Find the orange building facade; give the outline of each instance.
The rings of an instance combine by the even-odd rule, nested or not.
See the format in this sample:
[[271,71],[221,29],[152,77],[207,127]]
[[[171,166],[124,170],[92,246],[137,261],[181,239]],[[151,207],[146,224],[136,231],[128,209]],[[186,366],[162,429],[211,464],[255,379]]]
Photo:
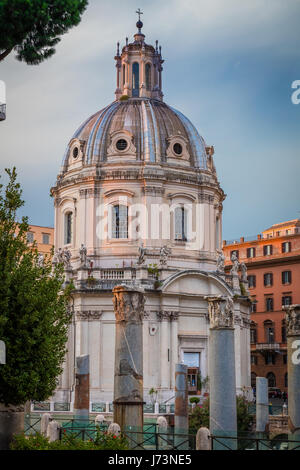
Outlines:
[[30,244],[36,241],[38,252],[44,254],[50,254],[54,243],[54,228],[50,227],[46,227],[31,225],[27,234],[27,240]]
[[283,305],[300,304],[300,219],[294,220],[274,225],[255,238],[242,238],[237,241],[223,241],[223,250],[225,257],[225,269],[230,271],[232,253],[235,252],[238,257],[240,263],[245,263],[247,267],[249,290],[253,302],[251,317],[251,385],[255,386],[256,376],[268,378],[269,387],[277,387],[282,391],[287,391],[287,354],[285,313],[282,309]]

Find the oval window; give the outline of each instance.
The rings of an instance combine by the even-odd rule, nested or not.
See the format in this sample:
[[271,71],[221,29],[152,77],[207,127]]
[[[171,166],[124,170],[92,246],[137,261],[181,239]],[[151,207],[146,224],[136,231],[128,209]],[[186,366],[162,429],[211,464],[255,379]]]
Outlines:
[[127,141],[124,139],[119,139],[116,144],[116,146],[119,151],[123,151],[126,150],[126,149],[128,145]]
[[73,158],[76,159],[77,158],[79,154],[79,150],[78,147],[75,147],[73,150]]
[[181,155],[182,153],[182,145],[179,143],[175,143],[173,147],[173,150],[176,155]]

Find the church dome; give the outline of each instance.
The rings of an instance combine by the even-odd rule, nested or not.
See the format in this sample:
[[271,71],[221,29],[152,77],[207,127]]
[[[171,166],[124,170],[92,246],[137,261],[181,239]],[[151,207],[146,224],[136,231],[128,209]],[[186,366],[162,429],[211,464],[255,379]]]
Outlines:
[[71,159],[75,159],[81,149],[83,164],[99,164],[120,159],[124,161],[128,159],[139,161],[146,161],[150,163],[164,163],[189,166],[205,170],[207,166],[207,155],[205,142],[191,122],[180,112],[169,106],[159,99],[134,97],[129,98],[117,100],[88,118],[75,133],[68,146],[64,157],[63,166],[66,171]]

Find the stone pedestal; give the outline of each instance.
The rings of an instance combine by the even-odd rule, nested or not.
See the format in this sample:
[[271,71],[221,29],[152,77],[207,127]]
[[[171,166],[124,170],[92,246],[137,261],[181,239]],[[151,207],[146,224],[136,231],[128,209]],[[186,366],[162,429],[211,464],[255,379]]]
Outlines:
[[[289,418],[288,416],[289,438],[289,449],[297,448],[297,450],[300,450],[300,305],[299,304],[285,307],[286,313],[287,339],[288,361],[288,410]],[[293,443],[293,441],[299,441],[298,443]]]
[[76,383],[75,390],[74,413],[74,418],[84,424],[84,422],[89,421],[89,405],[90,401],[89,384],[89,355],[84,355],[76,357]]
[[129,427],[134,430],[142,431],[143,425],[143,330],[144,304],[144,294],[135,288],[120,285],[113,289],[114,300],[114,307],[116,322],[115,351],[114,397],[114,422],[119,424],[122,430]]
[[175,445],[178,450],[188,450],[188,440],[187,436],[188,432],[188,395],[187,372],[187,366],[184,364],[176,364],[175,369],[175,429],[174,431],[176,435],[175,440]]
[[[215,297],[207,297],[208,303],[210,323],[209,344],[209,366],[210,388],[210,431],[212,435],[219,436],[218,442],[214,441],[214,450],[228,450],[237,448],[237,425],[236,402],[236,385],[235,362],[234,339],[234,313],[233,302],[231,298]],[[233,439],[225,439],[230,436]]]
[[6,407],[2,404],[0,404],[0,450],[8,450],[14,434],[20,434],[24,432],[24,406],[10,406]]

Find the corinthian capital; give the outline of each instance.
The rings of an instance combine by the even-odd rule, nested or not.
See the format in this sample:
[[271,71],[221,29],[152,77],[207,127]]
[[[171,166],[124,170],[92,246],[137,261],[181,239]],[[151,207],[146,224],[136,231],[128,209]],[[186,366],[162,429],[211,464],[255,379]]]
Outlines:
[[115,317],[117,322],[125,321],[126,322],[142,322],[144,317],[144,308],[145,300],[143,292],[138,290],[135,288],[130,288],[129,286],[125,286],[121,285],[114,288],[113,291],[113,298]]
[[234,328],[234,306],[232,298],[228,297],[218,296],[206,296],[205,298],[208,302],[208,309],[210,324],[210,328]]
[[282,309],[286,311],[286,320],[287,336],[300,336],[300,304],[295,304],[297,305],[284,306]]

